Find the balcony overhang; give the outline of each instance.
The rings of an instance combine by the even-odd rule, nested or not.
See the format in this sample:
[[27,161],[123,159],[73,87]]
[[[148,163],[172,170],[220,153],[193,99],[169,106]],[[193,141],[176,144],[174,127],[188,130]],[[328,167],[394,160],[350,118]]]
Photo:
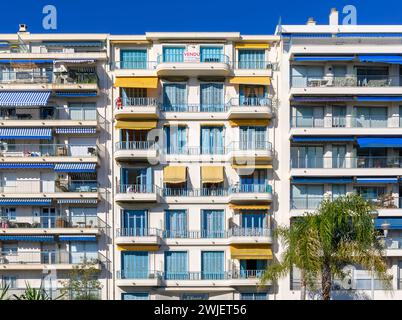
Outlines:
[[155,149],[149,149],[147,150],[118,150],[116,151],[114,156],[117,161],[148,161],[154,163],[155,163],[159,160],[158,151]]
[[124,120],[147,119],[158,119],[159,117],[159,108],[156,106],[134,106],[136,107],[129,106],[125,106],[120,109],[115,109],[114,115],[116,120]]
[[261,193],[257,192],[253,193],[249,192],[251,193],[234,193],[230,194],[229,198],[229,202],[235,204],[240,203],[238,204],[249,203],[253,204],[256,203],[267,203],[272,202],[273,197],[271,193]]
[[158,76],[227,76],[231,73],[231,68],[229,64],[222,62],[215,62],[211,63],[207,62],[164,62],[157,65],[156,70]]
[[116,193],[115,196],[115,201],[120,202],[136,202],[140,203],[153,202],[158,202],[158,197],[156,192],[152,192],[154,193]]

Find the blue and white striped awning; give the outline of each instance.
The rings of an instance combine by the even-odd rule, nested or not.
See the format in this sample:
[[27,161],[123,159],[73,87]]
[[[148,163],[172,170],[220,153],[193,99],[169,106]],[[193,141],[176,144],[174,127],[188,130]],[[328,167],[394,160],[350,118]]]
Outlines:
[[4,205],[4,206],[8,205],[17,206],[42,206],[51,205],[52,201],[52,199],[0,199],[0,205]]
[[38,242],[49,242],[54,241],[54,236],[43,236],[25,235],[0,235],[0,241],[19,241]]
[[2,91],[0,94],[0,106],[46,106],[51,93],[50,91]]
[[0,128],[0,139],[52,139],[52,129],[48,128]]
[[95,97],[99,94],[95,91],[90,91],[88,92],[56,92],[56,96],[59,97]]
[[367,177],[363,178],[356,178],[356,183],[361,184],[394,184],[398,183],[398,178],[394,177]]
[[97,241],[97,240],[96,236],[92,235],[60,235],[59,237],[59,241]]
[[59,164],[55,164],[55,172],[96,172],[96,163],[61,163]]
[[54,63],[69,63],[74,64],[88,63],[93,63],[96,61],[93,59],[64,59],[62,60],[55,60]]
[[92,127],[88,128],[56,128],[56,133],[59,134],[95,134],[96,132],[96,128]]
[[50,163],[0,163],[0,169],[52,169],[54,168],[54,164]]
[[96,204],[98,203],[98,199],[58,199],[57,202],[57,204]]

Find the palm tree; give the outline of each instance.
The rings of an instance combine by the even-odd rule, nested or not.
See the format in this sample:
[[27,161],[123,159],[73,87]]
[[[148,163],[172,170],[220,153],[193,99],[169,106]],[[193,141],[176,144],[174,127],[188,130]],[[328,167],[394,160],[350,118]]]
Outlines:
[[8,291],[10,286],[8,285],[4,285],[6,286],[2,286],[0,289],[0,300],[7,300],[6,297]]
[[293,265],[301,270],[303,288],[315,288],[316,280],[320,278],[322,299],[331,300],[331,290],[335,276],[343,280],[346,276],[343,268],[349,264],[357,265],[372,272],[376,277],[383,280],[385,288],[391,288],[391,279],[387,273],[386,259],[383,254],[383,248],[374,227],[373,216],[374,209],[372,205],[356,194],[351,194],[331,201],[327,199],[323,201],[315,213],[293,221],[291,227],[280,229],[278,234],[283,241],[285,247],[281,262],[276,262],[269,267],[262,278],[263,281],[276,279],[285,276],[291,269]]

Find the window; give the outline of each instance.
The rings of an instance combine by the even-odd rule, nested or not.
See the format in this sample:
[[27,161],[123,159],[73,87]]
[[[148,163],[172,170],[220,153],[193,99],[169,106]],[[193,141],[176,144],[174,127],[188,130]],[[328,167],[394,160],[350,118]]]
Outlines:
[[97,118],[97,113],[96,104],[88,103],[74,103],[69,105],[70,119],[72,120],[89,121],[96,120]]
[[201,210],[202,238],[220,238],[224,237],[225,227],[225,217],[224,210]]
[[388,111],[387,107],[356,107],[355,110],[356,117],[356,121],[355,125],[356,127],[371,128],[383,128],[387,127],[388,119]]
[[346,145],[332,145],[332,168],[346,168]]
[[70,216],[70,222],[72,227],[78,227],[82,226],[89,227],[98,227],[97,208],[95,207],[71,207],[69,208]]
[[138,293],[122,293],[122,300],[149,300],[149,294],[147,293],[142,292]]
[[[40,217],[40,227],[43,228],[55,228],[56,226],[56,208],[45,207],[41,208]],[[57,227],[63,227],[65,222],[61,219],[57,219]]]
[[205,126],[201,128],[201,154],[224,154],[224,145],[223,126]]
[[145,88],[121,88],[121,90],[122,102],[124,106],[140,106],[145,104],[145,99],[147,96],[147,89]]
[[1,279],[1,287],[4,287],[9,286],[10,290],[11,289],[17,288],[17,277],[15,276],[2,276]]
[[5,220],[14,221],[16,220],[16,208],[2,208],[1,211],[1,218]]
[[315,127],[324,127],[324,107],[299,106],[291,108],[293,112],[293,116],[292,127],[304,127],[308,128]]
[[166,237],[169,238],[184,238],[188,236],[187,223],[187,211],[185,210],[166,210],[165,213],[165,227]]
[[222,47],[214,47],[204,46],[206,47],[201,46],[200,49],[200,58],[201,62],[224,62],[223,49]]
[[184,83],[165,83],[163,86],[163,107],[164,111],[177,112],[182,112],[186,111],[187,107],[187,85]]
[[146,168],[121,168],[121,192],[126,193],[141,193],[152,192],[153,181],[152,172],[152,167]]
[[181,300],[207,300],[209,299],[209,295],[208,294],[200,293],[184,293],[186,294],[182,294]]
[[70,260],[72,264],[81,264],[86,261],[93,262],[98,260],[98,244],[95,242],[70,242],[70,249],[71,251],[70,256]]
[[165,254],[165,280],[184,280],[188,279],[188,260],[186,251],[166,251]]
[[245,279],[256,278],[261,277],[261,276],[266,269],[267,267],[267,260],[259,260],[252,259],[248,260],[240,260],[240,274],[241,278]]
[[333,184],[332,187],[332,198],[335,199],[341,196],[347,195],[346,194],[346,185],[344,184]]
[[149,279],[149,253],[145,251],[125,251],[121,253],[121,269],[122,267],[121,276],[122,279]]
[[316,209],[321,202],[323,198],[324,192],[324,185],[310,185],[304,184],[306,185],[292,185],[292,193],[291,197],[292,209]]
[[135,49],[131,50],[120,50],[121,69],[146,69],[147,67],[147,50],[145,49]]
[[268,293],[264,293],[266,292],[262,293],[241,293],[240,295],[240,299],[243,300],[268,300]]
[[122,210],[121,222],[122,226],[121,235],[124,236],[146,236],[148,233],[148,212],[145,210]]
[[213,280],[224,279],[224,251],[201,251],[201,263],[202,279]]
[[163,47],[163,62],[183,62],[184,58],[184,54],[185,48],[183,47],[175,47],[171,46],[173,47]]
[[291,147],[291,168],[323,168],[323,154],[324,150],[323,146],[299,146],[295,147]]
[[267,228],[267,214],[264,212],[258,212],[252,211],[248,212],[246,211],[242,211],[241,214],[241,224],[242,228],[254,230],[255,229],[263,229]]
[[219,112],[223,111],[224,107],[224,100],[223,102],[224,96],[223,83],[204,83],[200,85],[200,100],[201,112]]
[[324,66],[293,66],[291,70],[292,80],[292,86],[300,88],[318,86],[316,85],[320,83],[324,76]]
[[187,127],[183,126],[166,126],[164,127],[165,139],[165,149],[167,154],[185,154],[187,151]]
[[361,86],[384,86],[388,85],[389,76],[389,72],[388,67],[358,67],[357,70],[357,77],[358,85]]
[[265,50],[258,50],[240,49],[242,50],[238,50],[238,61],[239,61],[238,65],[239,69],[265,69],[267,64],[265,61]]
[[250,175],[241,175],[240,178],[240,192],[246,192],[244,193],[253,192],[251,193],[258,192],[267,192],[270,187],[269,188],[267,177],[267,170],[265,169],[255,169],[253,173]]
[[267,97],[268,91],[266,86],[258,85],[239,85],[239,94],[240,98],[239,105],[242,106],[262,106],[267,105],[268,99],[267,101]]
[[240,132],[240,146],[239,146],[241,150],[265,150],[267,147],[267,127],[261,126],[242,126],[239,128]]
[[332,109],[332,127],[346,127],[346,107],[344,106],[333,106]]

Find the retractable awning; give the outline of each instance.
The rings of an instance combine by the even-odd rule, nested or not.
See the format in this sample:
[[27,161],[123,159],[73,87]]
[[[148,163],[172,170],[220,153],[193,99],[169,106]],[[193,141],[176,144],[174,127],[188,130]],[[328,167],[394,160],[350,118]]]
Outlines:
[[18,241],[37,242],[49,242],[54,241],[54,236],[44,236],[26,235],[0,235],[0,241]]
[[[233,210],[242,210],[259,211],[266,211],[270,209],[270,206],[268,205],[235,205],[231,204],[230,206],[229,204],[229,208]],[[262,212],[265,213],[267,212]]]
[[54,164],[50,163],[0,163],[0,169],[52,169],[54,168]]
[[231,166],[235,169],[272,169],[274,165],[270,164],[263,165],[259,164],[252,164],[238,165],[234,164]]
[[220,183],[224,181],[224,167],[222,166],[202,166],[201,169],[201,177],[202,183]]
[[0,94],[0,106],[46,106],[51,93],[50,91],[2,91]]
[[321,183],[336,184],[343,184],[352,183],[354,179],[350,178],[332,178],[328,177],[318,178],[314,177],[310,178],[300,177],[293,177],[292,180],[293,183],[304,183],[309,184],[318,183],[323,184]]
[[73,98],[78,97],[95,97],[99,94],[95,91],[90,91],[88,92],[56,92],[56,96],[59,97]]
[[52,139],[52,130],[49,128],[0,128],[0,139]]
[[96,204],[98,203],[98,199],[58,199],[57,202],[57,204]]
[[356,178],[356,183],[359,184],[394,184],[398,183],[398,178],[394,177],[367,177],[363,178]]
[[187,167],[185,166],[168,166],[163,168],[163,175],[164,183],[178,184],[186,182],[186,175]]
[[378,229],[382,229],[384,228],[383,225],[387,224],[387,229],[396,230],[402,230],[402,218],[394,217],[389,217],[391,218],[386,217],[382,218],[376,218],[375,221],[375,228]]
[[60,164],[55,164],[54,167],[55,172],[96,172],[96,164],[94,163],[62,163]]
[[143,88],[156,89],[158,86],[158,77],[117,77],[114,84],[115,87],[134,88]]
[[56,134],[95,134],[96,132],[96,128],[56,128]]
[[391,147],[398,148],[402,148],[402,137],[358,137],[357,140],[358,145],[362,148],[384,148],[388,147],[393,148]]
[[52,199],[0,199],[0,205],[21,206],[42,206],[51,205],[52,201]]
[[400,55],[358,55],[360,62],[382,63],[393,64],[402,64],[402,56]]
[[272,260],[273,256],[270,246],[265,245],[253,244],[249,244],[245,245],[230,245],[231,257],[232,259],[247,260]]
[[353,101],[356,99],[352,96],[315,96],[317,97],[311,96],[308,97],[304,96],[296,96],[291,99],[291,100],[295,102],[346,102]]
[[61,60],[56,60],[54,61],[55,65],[57,63],[76,64],[81,64],[86,63],[90,64],[95,63],[95,60],[93,59],[65,59]]
[[348,141],[352,142],[356,139],[352,136],[293,136],[292,138],[293,142],[301,142],[320,141],[330,141],[328,142],[335,141],[343,141],[347,142]]
[[294,56],[293,60],[296,61],[352,61],[356,58],[355,57],[354,55],[348,55],[344,56]]
[[357,96],[356,99],[356,101],[365,102],[389,102],[398,101],[402,101],[402,96]]
[[118,245],[117,248],[120,251],[159,251],[160,247],[159,245]]
[[268,126],[270,122],[268,119],[243,119],[239,120],[230,120],[229,123],[231,127],[248,126]]
[[242,43],[236,43],[235,46],[236,49],[267,49],[271,46],[267,43],[249,43],[246,42]]
[[0,59],[0,63],[3,64],[7,64],[11,63],[16,64],[20,63],[23,64],[31,63],[36,64],[50,64],[54,62],[54,60],[44,59],[36,59],[32,60],[22,59],[14,60],[16,59]]
[[267,86],[271,85],[271,78],[269,77],[248,77],[244,76],[244,77],[239,76],[237,77],[233,77],[229,79],[229,83],[232,84],[240,84],[259,85],[263,85]]
[[149,130],[153,129],[157,127],[157,121],[120,121],[120,120],[116,122],[116,128],[121,129],[141,130]]
[[97,240],[96,236],[92,235],[60,235],[59,237],[59,241],[93,241],[97,241]]
[[86,42],[49,42],[45,41],[42,43],[46,46],[66,47],[101,47],[104,45],[103,42],[93,41],[95,42],[90,41],[92,42],[84,41]]

